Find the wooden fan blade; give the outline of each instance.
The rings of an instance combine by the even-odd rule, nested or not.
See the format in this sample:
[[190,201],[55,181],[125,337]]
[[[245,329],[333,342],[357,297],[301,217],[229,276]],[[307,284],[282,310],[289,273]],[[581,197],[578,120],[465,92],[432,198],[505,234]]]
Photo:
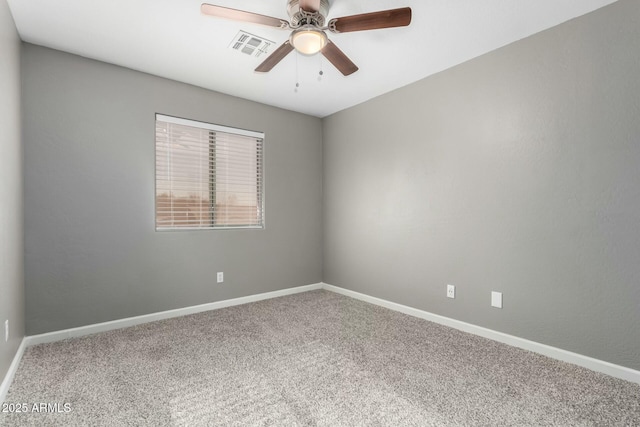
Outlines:
[[299,3],[299,7],[305,11],[308,12],[318,12],[320,8],[320,6],[321,0],[300,0]]
[[280,28],[287,28],[289,25],[287,21],[281,19],[239,10],[203,3],[201,6],[201,12],[204,14],[227,19],[247,22]]
[[347,76],[357,71],[358,71],[358,67],[332,42],[329,40],[326,45],[321,52],[343,75]]
[[410,25],[412,14],[411,7],[402,8],[382,11],[336,18],[329,21],[329,30],[340,33],[349,32],[405,26]]
[[257,72],[268,72],[276,65],[287,55],[294,49],[288,39],[279,47],[262,63],[254,70]]

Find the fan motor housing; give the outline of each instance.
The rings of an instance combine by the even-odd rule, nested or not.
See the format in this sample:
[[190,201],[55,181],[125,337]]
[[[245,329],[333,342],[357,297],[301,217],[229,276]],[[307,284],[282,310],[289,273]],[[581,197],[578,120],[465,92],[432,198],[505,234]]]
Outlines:
[[291,26],[296,28],[306,24],[310,24],[319,27],[323,27],[329,10],[329,4],[328,0],[321,0],[318,12],[310,13],[303,10],[299,7],[299,0],[288,0],[287,11],[291,19]]

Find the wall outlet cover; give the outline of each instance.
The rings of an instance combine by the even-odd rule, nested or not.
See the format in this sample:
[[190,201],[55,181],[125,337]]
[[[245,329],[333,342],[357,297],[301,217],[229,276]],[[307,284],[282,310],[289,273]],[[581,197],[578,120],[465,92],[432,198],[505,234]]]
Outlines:
[[222,272],[218,272],[217,275],[217,283],[222,283],[224,280],[224,273]]
[[494,307],[498,308],[502,308],[502,293],[493,291],[491,293],[491,306]]
[[450,298],[455,298],[455,286],[453,285],[448,284],[447,287],[447,297]]

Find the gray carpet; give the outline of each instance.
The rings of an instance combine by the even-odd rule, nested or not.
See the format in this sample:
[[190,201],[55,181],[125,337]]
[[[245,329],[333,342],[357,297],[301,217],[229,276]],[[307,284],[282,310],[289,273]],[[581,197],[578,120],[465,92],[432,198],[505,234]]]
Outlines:
[[313,291],[64,341],[30,347],[26,351],[8,395],[7,403],[58,403],[58,412],[0,414],[0,425],[9,426],[120,426],[197,426],[201,425],[260,426],[493,426],[522,425],[603,426],[640,426],[640,385],[621,380],[326,291]]

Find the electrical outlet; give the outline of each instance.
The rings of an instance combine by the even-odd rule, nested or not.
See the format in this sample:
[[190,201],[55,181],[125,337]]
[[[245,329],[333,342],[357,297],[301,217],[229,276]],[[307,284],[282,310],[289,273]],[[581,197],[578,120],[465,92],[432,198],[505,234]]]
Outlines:
[[5,334],[5,342],[7,342],[9,338],[9,320],[7,319],[4,324]]
[[498,308],[502,308],[502,293],[493,291],[491,293],[491,306],[494,307]]
[[447,297],[450,298],[455,298],[455,286],[453,285],[448,284],[447,287]]
[[217,275],[217,283],[223,283],[224,279],[224,273],[222,272],[218,272]]

